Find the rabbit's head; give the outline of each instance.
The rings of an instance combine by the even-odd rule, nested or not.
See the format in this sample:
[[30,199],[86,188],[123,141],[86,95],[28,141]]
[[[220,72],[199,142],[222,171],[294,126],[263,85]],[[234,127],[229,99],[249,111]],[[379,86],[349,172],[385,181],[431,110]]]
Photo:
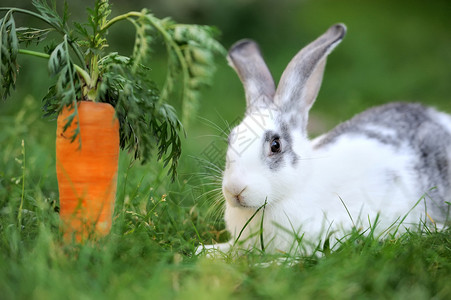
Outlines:
[[256,209],[266,202],[270,205],[280,201],[296,189],[301,180],[298,170],[303,169],[302,174],[308,177],[308,164],[301,164],[311,151],[306,131],[309,110],[313,104],[320,88],[327,55],[340,43],[346,32],[346,27],[340,23],[328,29],[325,33],[300,51],[291,61],[283,73],[277,88],[255,42],[248,40],[242,40],[233,45],[229,52],[228,58],[230,65],[234,68],[243,84],[246,97],[246,114],[241,123],[231,131],[222,186],[223,192],[229,206]]

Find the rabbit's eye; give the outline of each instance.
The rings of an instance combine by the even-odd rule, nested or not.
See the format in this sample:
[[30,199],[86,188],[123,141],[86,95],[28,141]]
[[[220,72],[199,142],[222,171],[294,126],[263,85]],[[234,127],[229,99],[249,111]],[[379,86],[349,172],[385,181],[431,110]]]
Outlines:
[[281,143],[279,139],[280,138],[275,138],[271,141],[270,146],[270,148],[272,153],[279,153],[281,150]]

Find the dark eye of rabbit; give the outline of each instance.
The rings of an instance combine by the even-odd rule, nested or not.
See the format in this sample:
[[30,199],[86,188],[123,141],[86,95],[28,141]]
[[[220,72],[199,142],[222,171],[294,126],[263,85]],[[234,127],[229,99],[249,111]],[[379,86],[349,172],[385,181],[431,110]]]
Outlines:
[[279,139],[280,138],[275,138],[271,141],[270,145],[270,149],[273,154],[275,153],[279,153],[281,150],[281,143]]

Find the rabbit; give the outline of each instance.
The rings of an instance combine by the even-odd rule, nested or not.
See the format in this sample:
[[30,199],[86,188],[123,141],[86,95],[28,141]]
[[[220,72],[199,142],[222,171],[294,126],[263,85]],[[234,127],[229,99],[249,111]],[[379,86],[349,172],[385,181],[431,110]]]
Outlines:
[[368,109],[313,140],[309,140],[307,132],[308,114],[317,96],[321,84],[327,56],[343,39],[347,30],[345,24],[336,24],[329,28],[326,32],[295,55],[284,71],[277,87],[256,43],[251,40],[241,40],[234,44],[229,51],[227,59],[245,87],[246,113],[241,123],[230,131],[225,168],[223,173],[222,190],[225,201],[224,220],[231,237],[229,242],[205,246],[201,249],[217,249],[225,252],[235,245],[242,249],[263,248],[267,253],[283,252],[310,251],[330,238],[340,239],[353,228],[380,234],[396,231],[400,232],[423,222],[436,226],[447,223],[451,198],[451,116],[420,104],[396,102]]

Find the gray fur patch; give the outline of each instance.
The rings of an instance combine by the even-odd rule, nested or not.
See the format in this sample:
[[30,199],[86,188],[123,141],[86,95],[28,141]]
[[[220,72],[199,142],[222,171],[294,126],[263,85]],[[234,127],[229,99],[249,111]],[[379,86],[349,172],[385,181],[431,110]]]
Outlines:
[[451,146],[451,137],[450,133],[446,131],[438,123],[428,122],[423,124],[418,128],[418,132],[414,137],[411,144],[418,154],[419,158],[415,167],[424,188],[430,189],[427,193],[427,199],[433,202],[432,207],[433,211],[438,209],[437,213],[446,213],[449,208],[444,202],[451,200],[451,178],[449,178],[449,168],[451,167],[447,152]]
[[[423,186],[419,187],[424,191],[428,191],[427,200],[432,202],[429,208],[445,217],[450,207],[444,203],[451,200],[451,184],[450,171],[451,165],[449,154],[451,150],[451,133],[436,121],[436,111],[420,104],[396,102],[373,108],[359,114],[347,121],[339,125],[325,136],[314,148],[318,149],[330,146],[342,136],[351,135],[359,135],[376,140],[383,144],[398,148],[402,145],[408,145],[417,154],[417,158],[412,164],[412,168],[418,175],[418,181]],[[390,131],[390,135],[384,134],[384,131]],[[374,130],[367,129],[374,128]]]
[[287,142],[283,151],[284,151],[289,158],[290,162],[293,167],[296,166],[297,163],[299,159],[299,157],[294,151],[292,146],[293,144],[293,140],[291,135],[289,132],[289,126],[286,124],[282,122],[281,127],[281,133],[283,140],[287,141]]
[[[269,130],[265,132],[263,137],[262,146],[261,157],[262,161],[266,164],[271,171],[276,171],[285,165],[285,157],[284,152],[286,141],[282,140],[279,133]],[[282,151],[271,155],[268,155],[269,144],[273,138],[277,138],[281,139]]]
[[[276,171],[283,167],[287,161],[293,166],[295,166],[299,159],[298,155],[293,151],[292,144],[292,138],[289,132],[287,125],[283,123],[280,127],[277,132],[273,131],[266,131],[263,137],[263,144],[261,156],[264,162],[268,167],[271,171]],[[282,149],[280,153],[275,153],[271,155],[267,155],[268,151],[269,144],[273,138],[279,138],[281,142]]]

